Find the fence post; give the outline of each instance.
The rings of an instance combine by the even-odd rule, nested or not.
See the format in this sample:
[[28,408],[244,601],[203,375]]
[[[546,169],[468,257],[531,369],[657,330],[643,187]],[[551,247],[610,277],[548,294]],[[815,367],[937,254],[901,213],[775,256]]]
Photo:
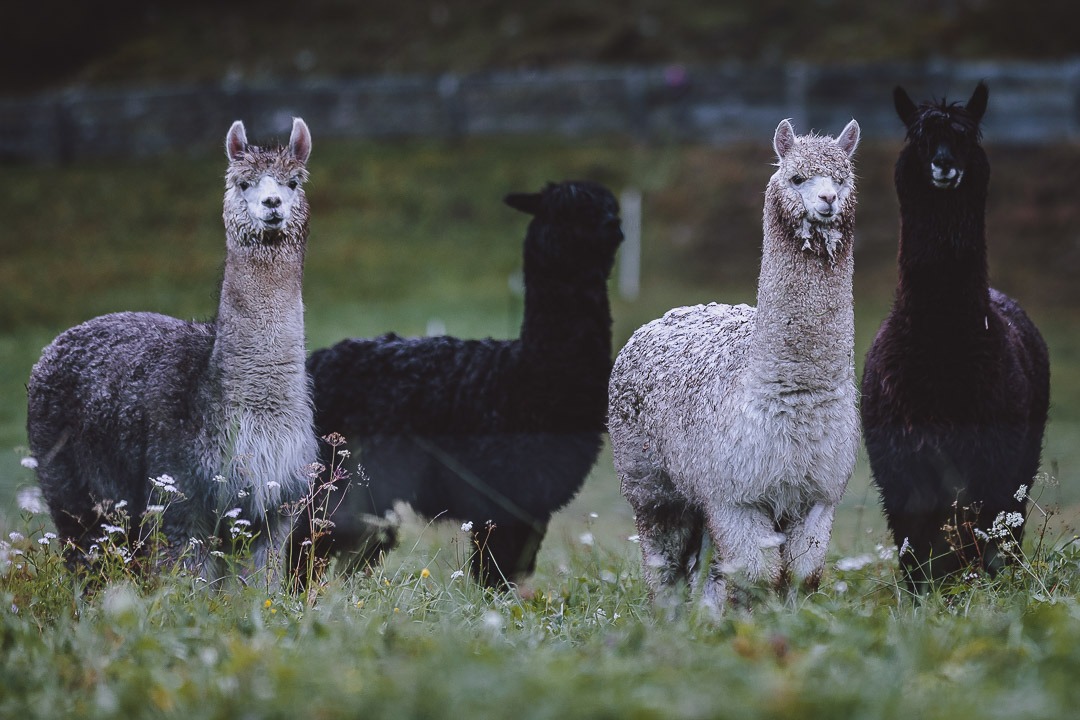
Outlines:
[[633,188],[627,188],[622,193],[620,199],[620,208],[624,238],[620,255],[618,279],[618,288],[620,296],[625,300],[634,300],[639,296],[640,290],[641,257],[642,197],[640,190]]

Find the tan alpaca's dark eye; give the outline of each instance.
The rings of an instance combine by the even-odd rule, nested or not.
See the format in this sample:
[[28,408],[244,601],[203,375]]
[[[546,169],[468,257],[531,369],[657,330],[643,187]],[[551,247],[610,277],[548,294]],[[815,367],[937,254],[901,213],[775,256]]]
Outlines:
[[797,186],[801,185],[806,182],[806,178],[800,175],[795,175],[791,177],[791,183]]
[[298,184],[297,180],[293,179],[289,181],[288,180],[287,186],[291,189],[295,190],[298,186]]
[[241,191],[245,191],[250,187],[250,183],[246,181],[240,181],[237,185]]

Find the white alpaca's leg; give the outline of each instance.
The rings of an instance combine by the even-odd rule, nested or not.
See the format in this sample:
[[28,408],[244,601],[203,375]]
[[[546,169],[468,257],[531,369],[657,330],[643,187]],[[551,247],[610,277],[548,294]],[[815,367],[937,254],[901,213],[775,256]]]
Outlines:
[[650,462],[650,458],[637,458],[635,463],[619,463],[618,467],[623,495],[635,510],[635,520],[642,552],[643,574],[654,602],[662,607],[671,607],[682,603],[682,587],[690,581],[689,572],[700,548],[704,525],[704,520],[700,511],[690,506],[663,471]]
[[721,611],[729,593],[735,589],[730,587],[732,579],[741,578],[752,585],[765,584],[772,588],[778,586],[782,576],[780,548],[785,537],[776,531],[772,518],[761,509],[750,506],[724,506],[714,510],[708,517],[708,528],[714,547],[714,553],[707,580],[702,595],[702,604],[714,611]]
[[701,543],[703,523],[699,513],[686,507],[659,508],[643,517],[641,513],[636,517],[642,553],[643,573],[654,602],[660,607],[672,607],[682,603],[685,586],[691,582],[690,574]]
[[816,589],[823,571],[835,513],[835,506],[820,503],[813,506],[802,520],[788,528],[786,542],[783,548],[783,563],[789,577],[794,585],[803,585],[811,589]]

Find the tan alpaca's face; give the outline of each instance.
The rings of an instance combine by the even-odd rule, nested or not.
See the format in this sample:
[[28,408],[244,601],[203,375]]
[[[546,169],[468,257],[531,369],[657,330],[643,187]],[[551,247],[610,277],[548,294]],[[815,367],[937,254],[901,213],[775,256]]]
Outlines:
[[277,173],[268,173],[257,176],[244,177],[236,183],[235,190],[241,197],[252,227],[264,233],[284,227],[292,217],[294,207],[300,194],[300,179],[296,177],[285,179]]
[[248,144],[242,122],[236,121],[226,137],[226,150],[230,163],[226,178],[225,212],[227,225],[233,228],[240,245],[274,243],[288,237],[299,238],[297,227],[307,223],[308,210],[302,186],[307,177],[306,161],[310,154],[311,142],[307,127],[301,119],[295,119],[289,145],[280,149],[266,150]]

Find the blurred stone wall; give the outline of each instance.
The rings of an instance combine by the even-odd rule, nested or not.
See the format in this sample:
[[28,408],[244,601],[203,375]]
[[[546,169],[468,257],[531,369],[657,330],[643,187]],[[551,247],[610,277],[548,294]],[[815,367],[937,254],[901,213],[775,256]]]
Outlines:
[[0,161],[61,163],[84,158],[149,156],[167,151],[202,152],[221,141],[232,120],[243,119],[252,138],[287,135],[291,116],[303,116],[317,138],[445,137],[537,134],[575,137],[616,133],[650,141],[721,143],[768,137],[781,118],[792,118],[799,132],[812,129],[835,135],[852,116],[859,120],[865,137],[899,138],[902,130],[892,108],[891,90],[899,82],[917,99],[943,96],[966,101],[979,78],[986,80],[992,90],[983,134],[988,142],[1039,143],[1080,140],[1080,60],[1060,63],[968,62],[818,66],[797,63],[769,66],[734,63],[701,67],[589,68],[426,77],[400,76],[326,80],[258,86],[208,86],[117,90],[73,89],[27,98],[0,100]]

